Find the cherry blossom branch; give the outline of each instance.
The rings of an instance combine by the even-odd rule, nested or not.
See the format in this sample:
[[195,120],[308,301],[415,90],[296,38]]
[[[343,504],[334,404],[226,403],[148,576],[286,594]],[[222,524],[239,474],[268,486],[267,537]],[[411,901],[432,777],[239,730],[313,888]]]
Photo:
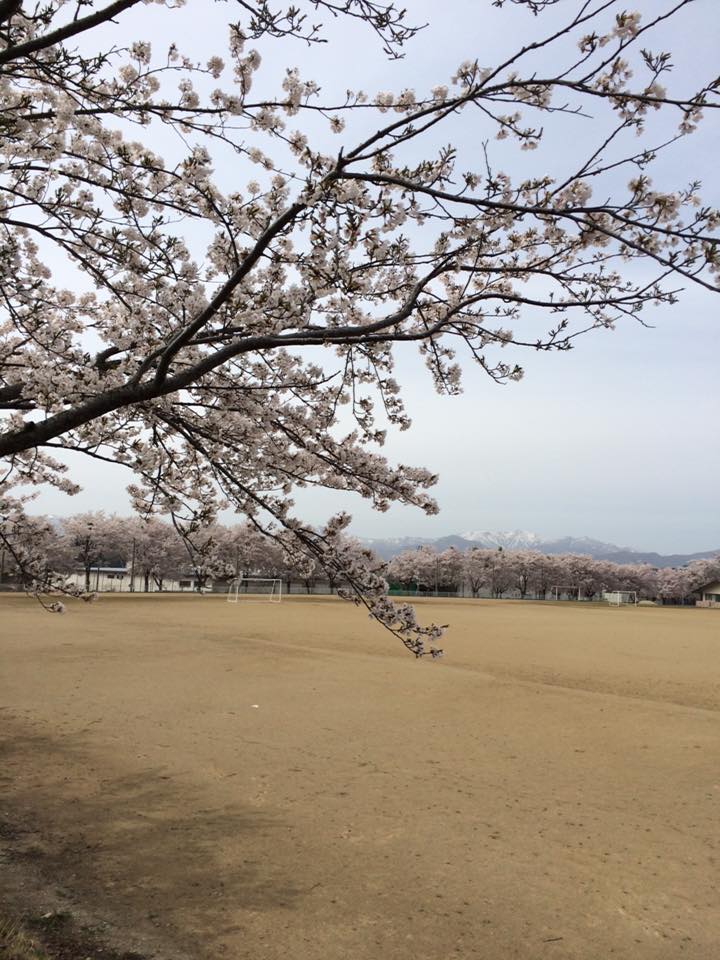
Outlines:
[[0,52],[0,66],[29,56],[40,51],[59,45],[63,41],[88,31],[112,19],[120,13],[136,5],[141,0],[114,0],[116,1],[90,15],[70,22],[63,26],[46,34],[25,42],[9,46],[5,50]]

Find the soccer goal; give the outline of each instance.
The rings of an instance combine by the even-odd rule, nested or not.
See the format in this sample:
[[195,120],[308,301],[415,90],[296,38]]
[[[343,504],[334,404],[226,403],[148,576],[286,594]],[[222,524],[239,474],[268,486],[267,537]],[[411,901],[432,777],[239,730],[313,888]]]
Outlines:
[[555,585],[551,588],[553,600],[558,601],[564,597],[568,600],[580,600],[580,588],[576,585]]
[[603,598],[608,604],[618,606],[630,604],[631,605],[637,605],[638,601],[636,591],[611,591],[603,593]]
[[231,603],[246,602],[267,602],[280,603],[282,598],[282,580],[278,578],[235,578],[229,583],[227,600]]

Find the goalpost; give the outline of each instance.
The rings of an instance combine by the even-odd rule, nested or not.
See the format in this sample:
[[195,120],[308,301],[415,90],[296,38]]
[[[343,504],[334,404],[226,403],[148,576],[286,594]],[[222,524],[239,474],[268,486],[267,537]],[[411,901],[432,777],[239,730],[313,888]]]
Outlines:
[[563,594],[567,597],[568,600],[580,600],[580,594],[579,592],[580,588],[576,585],[555,585],[551,588],[553,599],[558,602]]
[[241,600],[249,602],[263,602],[280,603],[282,598],[282,578],[256,578],[240,577],[232,580],[229,585],[227,599],[231,603],[237,603]]
[[636,591],[610,591],[603,593],[603,598],[608,604],[617,606],[626,605],[637,605],[638,601]]

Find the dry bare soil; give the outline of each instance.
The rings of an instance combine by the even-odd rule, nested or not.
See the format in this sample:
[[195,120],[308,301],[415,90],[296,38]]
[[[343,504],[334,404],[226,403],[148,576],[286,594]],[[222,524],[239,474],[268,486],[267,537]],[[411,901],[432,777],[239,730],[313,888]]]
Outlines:
[[0,597],[0,900],[10,912],[65,918],[93,928],[109,947],[160,957],[253,960],[449,960],[453,958],[580,960],[716,960],[720,953],[717,845],[720,819],[720,611],[461,601],[423,601],[422,616],[451,624],[443,662],[415,661],[361,611],[339,601],[308,597],[272,604],[227,604],[217,597],[104,597],[95,605],[72,605],[66,617],[48,615],[24,597]]

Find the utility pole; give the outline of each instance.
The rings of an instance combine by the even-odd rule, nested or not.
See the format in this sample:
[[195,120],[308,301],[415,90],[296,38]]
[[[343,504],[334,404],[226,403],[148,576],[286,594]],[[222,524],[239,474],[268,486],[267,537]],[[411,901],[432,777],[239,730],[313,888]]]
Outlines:
[[92,530],[94,524],[91,519],[87,524],[87,528],[85,540],[85,548],[83,560],[85,567],[85,584],[86,592],[90,593],[90,580],[91,564],[90,549]]
[[130,588],[130,592],[135,592],[135,572],[136,550],[136,538],[133,538],[132,543],[131,570]]

